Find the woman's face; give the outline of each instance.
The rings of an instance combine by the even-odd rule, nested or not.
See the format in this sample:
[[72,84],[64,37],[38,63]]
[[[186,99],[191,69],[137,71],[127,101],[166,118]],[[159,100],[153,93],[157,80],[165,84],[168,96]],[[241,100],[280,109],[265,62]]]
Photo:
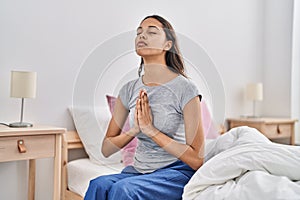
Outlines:
[[166,35],[163,29],[163,27],[161,23],[157,20],[153,18],[149,18],[145,20],[144,20],[137,29],[137,33],[135,41],[135,46],[137,54],[143,57],[150,56],[165,54],[165,51],[170,49],[172,44],[172,42],[166,40]]

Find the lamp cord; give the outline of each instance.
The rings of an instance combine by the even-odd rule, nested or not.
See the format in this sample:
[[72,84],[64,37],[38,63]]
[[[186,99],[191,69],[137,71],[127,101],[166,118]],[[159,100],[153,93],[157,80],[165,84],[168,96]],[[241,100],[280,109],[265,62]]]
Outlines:
[[4,125],[9,127],[9,125],[5,123],[0,123],[0,125]]

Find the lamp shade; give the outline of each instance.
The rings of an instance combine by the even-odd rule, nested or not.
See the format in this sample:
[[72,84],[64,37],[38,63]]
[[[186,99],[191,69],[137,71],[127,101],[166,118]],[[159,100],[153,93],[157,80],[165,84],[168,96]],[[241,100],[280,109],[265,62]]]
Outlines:
[[263,87],[262,83],[252,83],[247,85],[246,93],[247,99],[257,101],[262,101],[263,99]]
[[36,96],[36,90],[37,74],[36,72],[16,71],[11,71],[11,90],[10,95],[11,97],[22,98],[35,98]]

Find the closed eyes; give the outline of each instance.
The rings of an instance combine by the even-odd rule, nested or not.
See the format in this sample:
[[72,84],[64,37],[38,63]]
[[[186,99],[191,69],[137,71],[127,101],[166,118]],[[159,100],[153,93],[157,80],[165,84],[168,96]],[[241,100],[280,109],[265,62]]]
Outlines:
[[[159,29],[155,26],[149,26],[147,29],[147,34],[154,34],[152,35],[157,34],[158,34]],[[142,27],[138,27],[137,30],[137,35],[139,35],[143,32],[143,28]]]

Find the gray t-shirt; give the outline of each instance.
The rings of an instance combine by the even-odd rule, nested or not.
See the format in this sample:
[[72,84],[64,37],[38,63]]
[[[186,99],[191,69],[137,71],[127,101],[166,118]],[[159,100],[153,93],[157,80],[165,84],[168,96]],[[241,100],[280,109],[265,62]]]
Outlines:
[[[199,95],[197,87],[188,79],[180,75],[170,81],[162,85],[156,86],[145,86],[141,77],[135,80],[130,81],[122,87],[119,93],[119,96],[123,104],[129,111],[129,118],[131,128],[134,122],[134,114],[136,105],[136,101],[139,95],[140,89],[145,89],[147,92],[153,117],[153,125],[163,133],[181,143],[185,143],[185,135],[183,115],[183,108],[192,98],[199,96],[201,101],[201,95]],[[138,144],[135,155],[134,162],[134,167],[138,172],[145,173],[149,173],[166,166],[178,160],[177,158],[167,152],[157,144],[150,138],[142,133],[137,134]]]

